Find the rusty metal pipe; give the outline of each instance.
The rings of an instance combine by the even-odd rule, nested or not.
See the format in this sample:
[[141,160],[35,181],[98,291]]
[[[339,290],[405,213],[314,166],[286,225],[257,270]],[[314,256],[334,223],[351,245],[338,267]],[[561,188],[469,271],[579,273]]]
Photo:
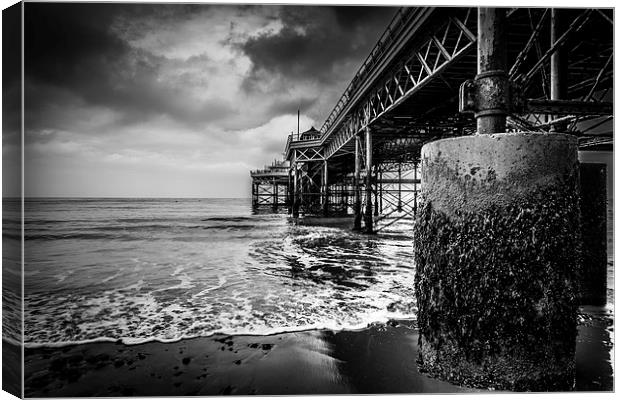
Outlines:
[[506,129],[506,120],[509,98],[509,85],[507,73],[506,10],[502,8],[478,8],[478,74],[475,79],[477,83],[477,97],[480,101],[478,110],[475,115],[477,122],[477,130],[479,134],[504,133]]

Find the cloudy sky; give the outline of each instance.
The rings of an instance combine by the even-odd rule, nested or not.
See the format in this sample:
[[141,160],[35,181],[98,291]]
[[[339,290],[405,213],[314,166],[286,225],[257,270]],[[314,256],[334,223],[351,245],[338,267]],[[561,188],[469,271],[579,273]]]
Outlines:
[[297,109],[301,109],[301,128],[320,127],[355,72],[393,16],[395,8],[362,7],[246,6],[114,4],[57,4],[25,3],[25,118],[26,196],[118,196],[249,197],[250,186],[249,171],[281,157],[288,133],[297,129]]

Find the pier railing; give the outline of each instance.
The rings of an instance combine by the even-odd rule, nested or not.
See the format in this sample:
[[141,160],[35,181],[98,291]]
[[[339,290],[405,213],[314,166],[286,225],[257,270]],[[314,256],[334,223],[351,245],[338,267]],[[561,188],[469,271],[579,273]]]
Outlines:
[[251,176],[273,176],[288,175],[289,165],[288,161],[285,160],[283,161],[274,160],[271,165],[266,165],[263,169],[251,170],[250,173]]
[[320,130],[325,135],[329,130],[337,119],[341,112],[346,108],[360,84],[365,81],[373,70],[380,62],[384,57],[385,53],[389,51],[397,41],[404,29],[416,14],[417,8],[401,7],[399,9],[371,52],[364,61],[354,77],[347,87],[334,108],[325,121]]

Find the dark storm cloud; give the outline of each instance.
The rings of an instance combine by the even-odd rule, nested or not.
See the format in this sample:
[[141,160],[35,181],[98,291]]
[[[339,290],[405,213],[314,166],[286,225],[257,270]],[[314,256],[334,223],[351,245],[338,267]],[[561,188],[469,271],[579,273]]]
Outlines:
[[57,84],[76,84],[89,72],[93,80],[99,77],[106,77],[106,68],[128,52],[130,47],[108,29],[114,20],[120,16],[129,19],[136,16],[155,15],[164,22],[194,12],[197,6],[187,5],[172,6],[143,4],[87,3],[25,3],[25,72],[30,77]]
[[[69,91],[88,104],[108,107],[123,112],[123,119],[120,123],[136,122],[154,114],[166,114],[187,124],[199,123],[207,119],[223,118],[231,112],[229,105],[214,100],[197,103],[182,95],[176,87],[158,81],[159,70],[164,58],[133,48],[110,31],[110,26],[114,19],[120,16],[130,19],[134,16],[153,15],[163,21],[176,19],[185,14],[193,12],[194,6],[121,5],[117,4],[61,4],[27,3],[25,15],[25,43],[26,108],[30,115],[37,115],[37,111],[58,101],[57,95],[41,96],[42,93],[50,93],[50,87]],[[54,116],[44,115],[40,121],[28,118],[28,128],[37,128],[39,122],[47,124]]]
[[21,27],[20,20],[21,10],[19,4],[3,10],[2,43],[3,64],[2,69],[3,103],[2,107],[3,117],[2,122],[3,136],[3,143],[16,145],[20,142],[21,104]]
[[[395,7],[342,7],[286,7],[282,9],[281,16],[283,27],[277,35],[267,34],[252,38],[240,46],[253,62],[253,71],[243,86],[248,90],[255,90],[262,70],[290,79],[313,80],[325,85],[344,78],[334,73],[337,67],[349,63],[354,63],[356,68],[370,51],[396,11]],[[354,70],[349,72],[351,78]]]
[[[324,110],[314,107],[323,86],[332,90],[331,84],[347,82],[376,41],[396,8],[374,7],[311,7],[289,6],[269,8],[280,12],[265,13],[266,6],[234,6],[240,19],[259,12],[265,20],[280,20],[282,28],[279,32],[267,31],[242,42],[234,41],[225,44],[248,56],[252,63],[250,73],[243,78],[241,89],[251,96],[264,93],[263,116],[254,115],[238,108],[234,101],[226,101],[216,98],[195,100],[182,91],[193,84],[184,84],[182,75],[175,77],[175,81],[162,80],[162,66],[170,67],[170,59],[131,45],[132,36],[153,29],[152,21],[157,21],[162,30],[198,14],[208,15],[218,8],[202,5],[95,4],[27,3],[25,15],[25,56],[27,127],[38,128],[40,124],[48,124],[47,128],[62,128],[48,125],[50,121],[63,120],[42,110],[52,110],[59,97],[67,95],[50,93],[56,88],[74,95],[73,101],[110,108],[122,114],[124,124],[140,121],[155,115],[166,115],[189,126],[224,120],[222,127],[233,128],[250,127],[252,123],[263,123],[282,113],[293,113],[299,108],[309,111],[314,118],[324,118]],[[125,21],[123,35],[111,28],[118,20]],[[299,88],[310,81],[312,93],[300,93]],[[231,28],[240,21],[233,19],[217,23],[230,24]]]
[[[41,195],[136,195],[130,177],[140,173],[147,188],[142,194],[162,193],[161,188],[174,186],[176,178],[191,176],[183,192],[177,195],[213,195],[211,187],[216,187],[219,195],[233,197],[247,194],[248,171],[280,156],[288,134],[298,127],[297,110],[301,110],[299,122],[301,130],[320,125],[362,61],[376,42],[394,12],[395,8],[268,6],[94,3],[25,3],[25,156],[29,160],[27,193]],[[235,179],[223,181],[218,177],[222,168],[235,171]],[[161,170],[169,171],[168,181],[162,181]],[[203,185],[216,180],[218,185]],[[40,190],[37,182],[47,184]]]
[[114,59],[127,50],[126,44],[107,32],[112,17],[118,13],[118,6],[114,4],[61,4],[25,3],[25,74],[30,78],[61,86],[72,86],[83,80],[86,74],[90,74],[92,81],[105,76],[105,67]]

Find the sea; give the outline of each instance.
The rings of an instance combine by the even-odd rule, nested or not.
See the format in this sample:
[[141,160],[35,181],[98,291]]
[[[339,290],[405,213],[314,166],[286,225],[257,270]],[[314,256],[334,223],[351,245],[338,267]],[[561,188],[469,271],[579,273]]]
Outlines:
[[312,329],[355,329],[394,318],[412,318],[415,313],[411,223],[405,222],[380,235],[370,236],[352,232],[349,225],[330,227],[297,225],[284,214],[253,214],[250,199],[37,199],[25,201],[24,340],[26,347],[57,346],[98,341],[119,341],[129,344],[157,341],[166,342],[218,333],[263,335]]
[[[133,344],[155,341],[167,342],[219,333],[230,335],[264,335],[313,329],[359,329],[374,323],[415,318],[414,267],[412,259],[412,221],[403,219],[375,236],[351,232],[350,222],[326,226],[298,224],[285,214],[254,214],[249,199],[25,199],[24,298],[24,342],[26,347],[61,346],[102,341],[109,341]],[[20,319],[6,310],[20,305],[19,295],[4,290],[4,337],[18,337],[19,332],[6,327]],[[15,248],[21,232],[11,229],[10,213],[5,212],[3,242],[4,248]],[[609,317],[613,318],[613,264],[610,260],[608,300]],[[11,275],[10,269],[4,272],[4,286],[18,282],[18,269]],[[5,211],[19,205],[5,203]]]

